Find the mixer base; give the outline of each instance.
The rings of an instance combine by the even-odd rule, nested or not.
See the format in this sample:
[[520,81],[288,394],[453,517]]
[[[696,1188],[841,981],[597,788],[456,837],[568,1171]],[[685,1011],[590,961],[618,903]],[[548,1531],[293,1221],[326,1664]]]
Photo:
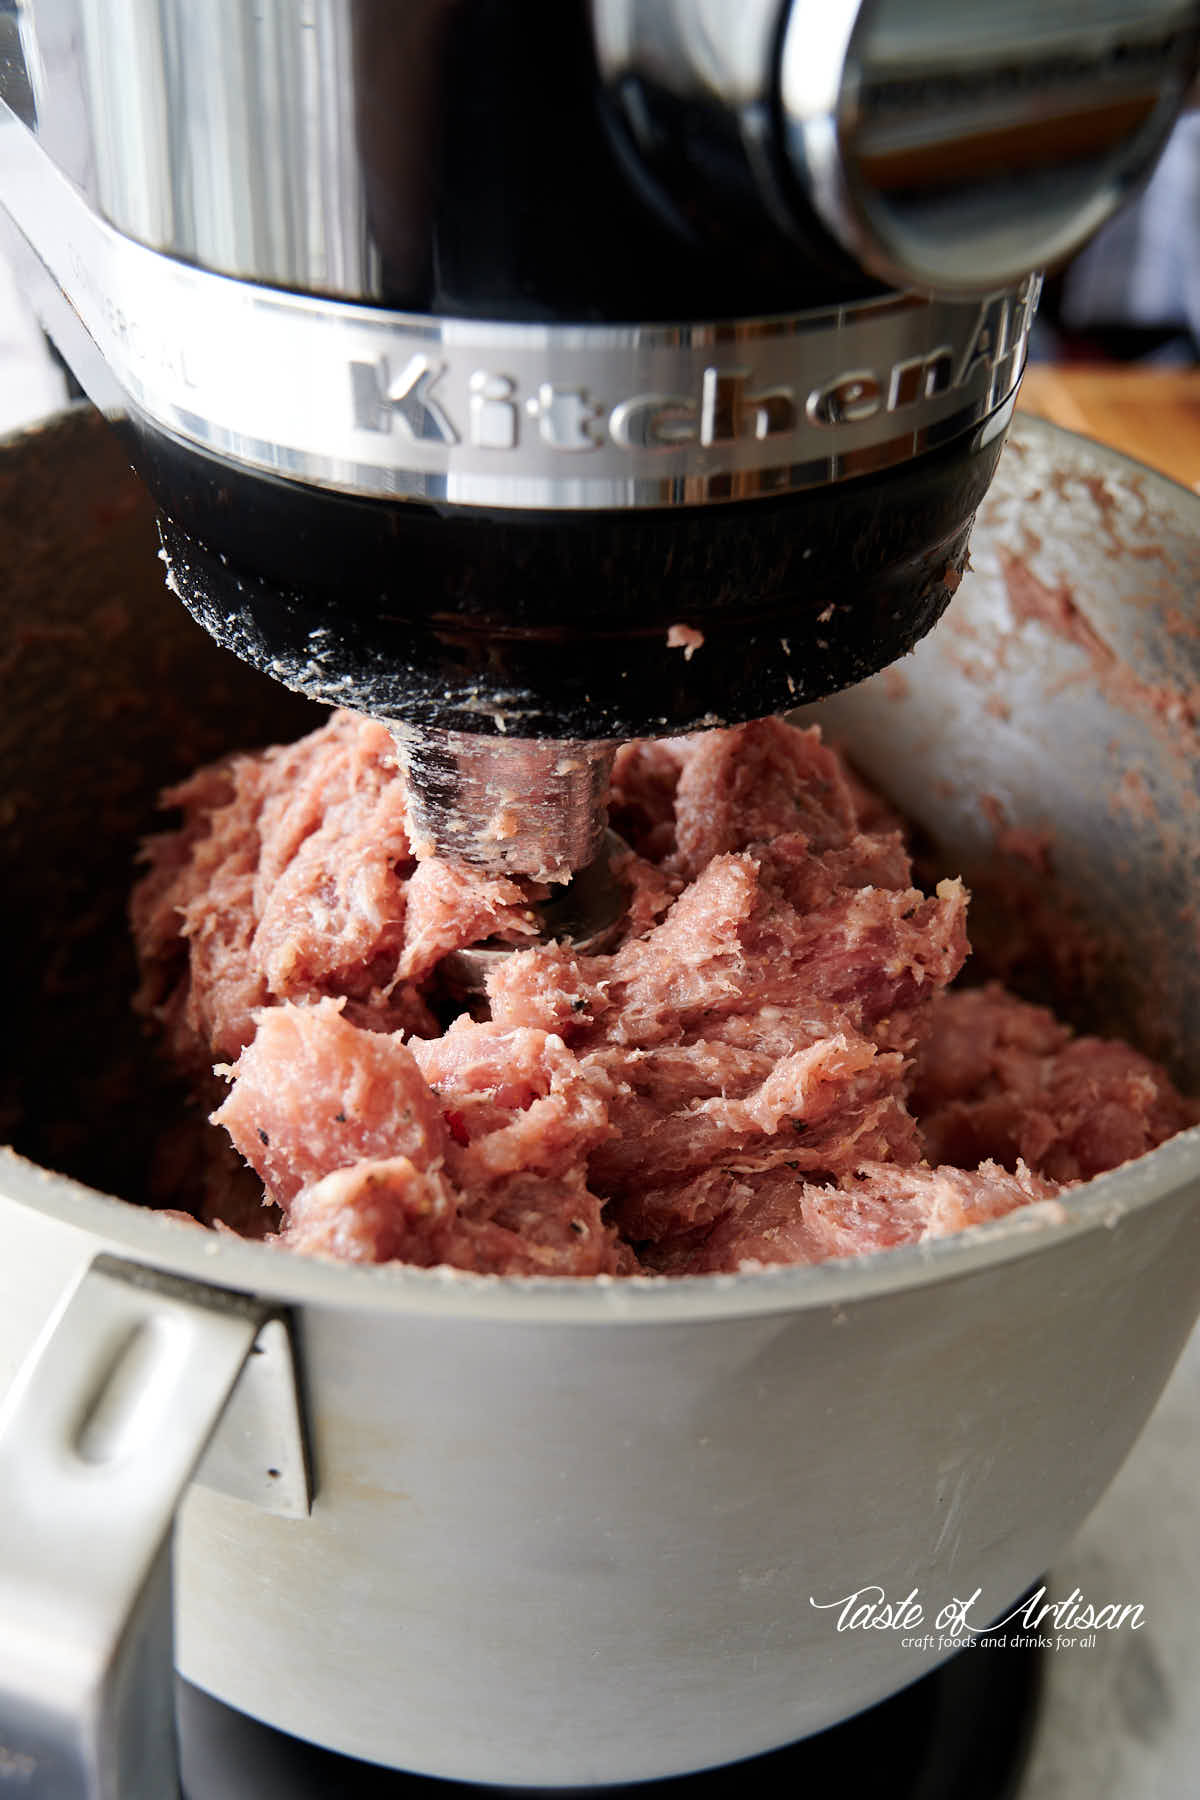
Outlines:
[[444,1800],[492,1792],[536,1794],[547,1800],[557,1793],[714,1800],[729,1793],[732,1781],[745,1795],[834,1791],[849,1778],[853,1792],[885,1792],[893,1800],[1015,1800],[1032,1741],[1041,1686],[1042,1652],[1006,1646],[966,1651],[881,1704],[817,1736],[734,1765],[660,1781],[599,1789],[496,1789],[408,1774],[345,1758],[276,1731],[225,1706],[186,1682],[179,1682],[179,1712],[186,1800],[353,1800]]

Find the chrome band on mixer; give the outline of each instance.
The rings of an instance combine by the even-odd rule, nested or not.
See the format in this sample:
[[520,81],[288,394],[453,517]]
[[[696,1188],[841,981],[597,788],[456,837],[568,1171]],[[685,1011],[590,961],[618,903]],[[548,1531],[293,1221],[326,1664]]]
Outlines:
[[984,418],[1012,392],[1021,371],[1040,278],[967,302],[899,295],[785,316],[675,325],[539,325],[400,314],[257,286],[186,265],[135,243],[97,218],[12,114],[0,107],[0,151],[8,209],[61,287],[136,411],[171,435],[254,468],[346,492],[524,509],[692,505],[782,493],[872,472],[954,439]]

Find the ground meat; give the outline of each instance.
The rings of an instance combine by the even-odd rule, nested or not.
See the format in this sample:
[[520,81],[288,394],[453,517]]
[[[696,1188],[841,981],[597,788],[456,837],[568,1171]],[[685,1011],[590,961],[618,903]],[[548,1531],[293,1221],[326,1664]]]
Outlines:
[[1092,1037],[1075,1037],[1046,1010],[1021,1001],[993,982],[983,988],[944,993],[930,1010],[930,1030],[919,1051],[910,1103],[920,1116],[922,1141],[928,1160],[968,1167],[989,1158],[1012,1170],[1021,1160],[1062,1184],[1088,1178],[1133,1159],[1196,1120],[1196,1107],[1182,1100],[1160,1068],[1126,1044]]
[[259,1012],[256,1035],[231,1070],[232,1092],[214,1117],[261,1179],[269,1198],[286,1208],[302,1188],[351,1163],[405,1154],[424,1169],[440,1162],[444,1129],[440,1106],[400,1034],[366,1031],[343,1018],[341,1002],[326,998],[305,1006],[284,1005]]
[[231,1060],[253,1039],[255,1010],[269,1004],[334,996],[350,1000],[349,1016],[370,1028],[431,1035],[440,1029],[421,994],[420,981],[446,952],[490,935],[517,940],[530,934],[529,895],[512,884],[433,861],[419,869],[410,849],[403,784],[398,777],[393,739],[382,725],[339,712],[325,727],[294,745],[233,759],[199,773],[164,795],[164,805],[183,809],[182,829],[150,841],[150,871],[133,892],[133,926],[144,975],[138,1003],[164,1021],[170,1051],[181,1066],[209,1068],[214,1060]]
[[899,1169],[890,1164],[862,1162],[853,1174],[825,1186],[789,1180],[779,1171],[738,1197],[702,1242],[665,1240],[656,1247],[656,1264],[666,1273],[718,1272],[737,1266],[821,1261],[948,1235],[966,1226],[1002,1216],[1032,1201],[1050,1201],[1061,1189],[1019,1164],[1013,1174],[988,1161],[971,1173],[951,1167]]
[[[164,798],[183,812],[180,828],[151,841],[132,911],[143,977],[138,1002],[203,1100],[217,1073],[226,1083],[206,1164],[163,1203],[304,1253],[522,1275],[683,1275],[849,1255],[941,1235],[1009,1212],[1140,1154],[1198,1117],[1159,1068],[1123,1044],[1082,1037],[998,987],[950,989],[967,956],[966,893],[957,881],[918,891],[898,820],[818,737],[775,720],[620,750],[613,775],[612,822],[632,847],[621,869],[632,896],[623,939],[609,955],[577,957],[563,944],[518,948],[535,931],[538,889],[414,855],[391,738],[380,726],[340,713],[301,743],[203,770]],[[487,937],[518,946],[492,970],[484,1016],[450,1018],[437,968],[448,952]],[[264,1198],[258,1221],[246,1200],[249,1181]]]

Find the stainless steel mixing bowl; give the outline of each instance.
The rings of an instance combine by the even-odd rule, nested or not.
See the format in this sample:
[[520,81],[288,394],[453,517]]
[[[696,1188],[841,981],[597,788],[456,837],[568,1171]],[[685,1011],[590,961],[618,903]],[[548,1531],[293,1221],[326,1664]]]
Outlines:
[[[915,1678],[945,1651],[906,1648],[898,1631],[839,1630],[825,1603],[872,1583],[935,1608],[980,1589],[974,1623],[1001,1612],[1056,1555],[1113,1476],[1154,1404],[1200,1306],[1200,1136],[1195,1131],[1053,1203],[944,1240],[839,1264],[678,1282],[526,1282],[308,1261],[184,1226],[96,1190],[137,1196],[163,1100],[159,1072],[127,1020],[123,896],[157,788],[205,754],[303,729],[307,708],[219,654],[163,592],[148,508],[100,421],[76,412],[0,449],[5,632],[0,750],[10,1068],[2,1099],[16,1153],[0,1161],[0,1386],[12,1384],[0,1438],[0,1745],[34,1790],[121,1765],[121,1800],[163,1799],[168,1737],[139,1739],[145,1708],[170,1691],[164,1544],[176,1504],[175,1603],[179,1668],[235,1707],[349,1754],[460,1779],[535,1784],[614,1782],[673,1773],[762,1750],[829,1725]],[[899,668],[822,709],[830,728],[929,834],[929,859],[974,866],[1005,829],[1016,869],[1045,854],[1091,921],[1091,936],[1066,930],[1067,900],[1043,908],[1072,1007],[1124,1019],[1194,1087],[1200,1086],[1200,958],[1196,957],[1200,499],[1092,445],[1020,422],[974,536],[974,565],[946,622]],[[187,1477],[220,1416],[197,1480]],[[1027,879],[1020,906],[1043,906]]]

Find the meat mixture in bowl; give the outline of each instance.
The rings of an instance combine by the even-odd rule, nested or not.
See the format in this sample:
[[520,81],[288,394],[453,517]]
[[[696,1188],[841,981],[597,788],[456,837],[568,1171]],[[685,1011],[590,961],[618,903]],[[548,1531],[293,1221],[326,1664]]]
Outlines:
[[[179,1129],[163,1151],[175,1202],[205,1224],[266,1237],[298,1252],[515,1275],[689,1275],[850,1255],[942,1235],[1040,1200],[1147,1151],[1200,1116],[1156,1065],[1126,1043],[1083,1036],[998,985],[952,988],[968,954],[966,890],[946,880],[929,896],[916,889],[901,823],[818,735],[777,720],[622,748],[617,758],[609,818],[631,848],[622,872],[631,896],[622,939],[603,956],[534,943],[538,889],[412,853],[393,741],[384,726],[343,712],[301,742],[206,767],[164,797],[183,812],[181,828],[151,840],[131,910],[143,977],[137,1000],[214,1125]],[[441,967],[449,952],[489,939],[512,943],[468,1013]]]

